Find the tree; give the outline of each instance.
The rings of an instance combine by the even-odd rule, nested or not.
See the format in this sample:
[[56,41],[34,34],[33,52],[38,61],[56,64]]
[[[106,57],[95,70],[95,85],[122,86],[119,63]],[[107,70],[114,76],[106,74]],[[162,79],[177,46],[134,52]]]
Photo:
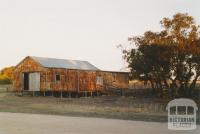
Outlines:
[[152,88],[157,94],[161,94],[165,88],[169,91],[169,95],[173,97],[175,96],[184,97],[191,97],[194,95],[196,83],[200,75],[200,46],[199,27],[194,21],[193,17],[186,14],[178,13],[173,16],[173,19],[167,18],[163,18],[161,22],[162,30],[159,32],[155,32],[149,31],[145,32],[143,36],[136,36],[129,38],[130,43],[137,47],[127,50],[123,50],[124,57],[128,63],[128,67],[129,67],[134,78],[137,78],[146,82],[150,81]]
[[14,67],[9,67],[2,69],[0,72],[0,84],[11,84],[12,82],[13,77],[13,73]]

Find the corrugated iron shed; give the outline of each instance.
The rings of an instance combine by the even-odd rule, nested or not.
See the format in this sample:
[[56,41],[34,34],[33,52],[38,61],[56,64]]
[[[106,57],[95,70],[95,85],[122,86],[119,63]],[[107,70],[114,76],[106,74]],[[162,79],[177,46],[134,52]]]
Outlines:
[[[129,74],[122,72],[111,72],[99,70],[98,68],[86,61],[72,60],[57,59],[53,58],[48,58],[36,57],[28,56],[18,64],[15,68],[13,78],[13,86],[15,91],[31,91],[36,89],[42,92],[50,92],[48,91],[57,92],[74,92],[78,93],[83,92],[102,92],[110,88],[124,89],[128,89]],[[39,82],[36,84],[36,79]],[[30,83],[34,83],[34,85]],[[38,88],[34,88],[37,86]]]

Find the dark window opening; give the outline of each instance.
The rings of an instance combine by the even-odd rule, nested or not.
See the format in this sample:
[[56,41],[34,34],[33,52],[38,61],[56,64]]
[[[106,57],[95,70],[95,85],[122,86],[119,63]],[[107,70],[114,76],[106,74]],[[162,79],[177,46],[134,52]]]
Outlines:
[[56,82],[61,80],[61,76],[57,74],[56,77]]

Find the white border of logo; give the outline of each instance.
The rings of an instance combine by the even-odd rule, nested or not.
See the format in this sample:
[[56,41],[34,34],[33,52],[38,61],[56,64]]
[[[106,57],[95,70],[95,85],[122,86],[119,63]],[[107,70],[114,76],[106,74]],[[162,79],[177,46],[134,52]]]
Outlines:
[[[195,130],[196,128],[196,113],[198,109],[197,105],[196,104],[193,100],[189,99],[182,98],[180,99],[175,99],[169,102],[166,108],[166,109],[168,112],[168,129],[173,130]],[[184,106],[185,112],[184,114],[180,114],[179,112],[179,108]],[[193,110],[192,114],[190,113],[189,115],[188,111],[188,107],[192,108]],[[175,110],[175,112],[173,113],[169,112],[172,111],[169,109],[174,108]]]

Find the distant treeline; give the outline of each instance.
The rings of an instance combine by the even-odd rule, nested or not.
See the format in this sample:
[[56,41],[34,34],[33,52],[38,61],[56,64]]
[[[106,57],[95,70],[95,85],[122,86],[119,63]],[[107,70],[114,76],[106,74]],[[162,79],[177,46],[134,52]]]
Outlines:
[[0,73],[0,84],[12,84],[13,73],[14,67],[13,66],[11,67],[7,67],[1,70]]

